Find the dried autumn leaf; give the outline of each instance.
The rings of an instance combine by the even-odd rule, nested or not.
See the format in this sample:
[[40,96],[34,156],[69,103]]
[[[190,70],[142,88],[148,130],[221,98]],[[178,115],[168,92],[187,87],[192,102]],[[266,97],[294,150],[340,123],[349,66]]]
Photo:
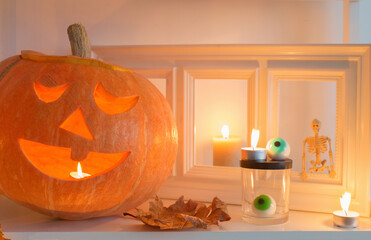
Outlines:
[[207,207],[205,204],[190,200],[185,203],[183,195],[173,204],[168,207],[164,207],[161,200],[157,195],[153,202],[149,202],[149,211],[145,212],[140,209],[136,209],[137,215],[135,216],[129,213],[124,213],[124,216],[131,216],[139,220],[148,225],[162,229],[181,229],[195,227],[199,229],[207,229],[207,225],[217,225],[223,221],[228,221],[231,219],[227,212],[227,208],[226,204],[216,197],[213,200],[211,205]]
[[210,214],[208,215],[207,220],[208,223],[218,225],[218,221],[226,221],[230,220],[230,216],[227,213],[227,208],[226,204],[219,199],[220,198],[215,197],[212,202],[211,206],[212,210]]

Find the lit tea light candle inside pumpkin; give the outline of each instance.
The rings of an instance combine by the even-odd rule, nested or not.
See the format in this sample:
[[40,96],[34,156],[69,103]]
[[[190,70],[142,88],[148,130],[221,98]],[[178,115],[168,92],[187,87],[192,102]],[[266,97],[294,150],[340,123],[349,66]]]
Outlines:
[[335,226],[337,226],[345,228],[354,228],[358,226],[358,223],[359,213],[353,211],[349,211],[349,207],[351,200],[351,194],[347,192],[346,191],[340,199],[340,203],[343,210],[334,211],[333,214],[333,222]]
[[230,136],[229,132],[229,128],[227,125],[223,125],[221,129],[222,135],[223,136],[218,136],[213,138],[213,165],[218,166],[231,166],[238,167],[239,165],[239,150],[241,146],[242,142],[240,137],[232,136]]
[[259,139],[259,130],[255,129],[252,130],[251,139],[251,147],[247,147],[241,148],[241,159],[244,160],[255,160],[260,161],[258,160],[265,161],[267,157],[267,153],[265,148],[260,148],[256,147]]
[[78,162],[77,167],[77,172],[70,172],[70,174],[73,178],[80,179],[86,177],[91,176],[91,175],[87,173],[83,173],[82,170],[80,162]]

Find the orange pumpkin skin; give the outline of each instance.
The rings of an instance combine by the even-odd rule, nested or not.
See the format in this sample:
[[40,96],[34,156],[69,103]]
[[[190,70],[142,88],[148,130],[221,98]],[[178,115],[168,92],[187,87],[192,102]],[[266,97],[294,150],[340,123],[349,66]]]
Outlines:
[[[60,218],[73,220],[120,214],[139,205],[155,193],[166,179],[170,172],[176,157],[177,147],[177,130],[170,108],[162,95],[147,79],[126,69],[94,60],[75,57],[59,57],[25,54],[7,59],[0,63],[0,193],[20,204],[47,215]],[[70,172],[76,171],[77,161],[81,162],[83,172],[90,173],[90,177],[75,179],[70,176]]]

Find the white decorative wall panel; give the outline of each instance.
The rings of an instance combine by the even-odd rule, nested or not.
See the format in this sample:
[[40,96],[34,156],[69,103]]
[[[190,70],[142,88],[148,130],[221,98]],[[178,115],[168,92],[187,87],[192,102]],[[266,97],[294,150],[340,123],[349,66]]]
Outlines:
[[[370,98],[371,89],[370,80],[370,45],[327,45],[305,46],[253,45],[196,45],[194,46],[164,46],[94,47],[95,54],[103,60],[137,70],[149,78],[157,78],[166,79],[166,96],[174,112],[179,130],[179,147],[178,156],[173,173],[159,192],[160,197],[176,198],[182,195],[197,200],[210,201],[215,195],[230,203],[241,204],[241,181],[239,168],[212,166],[210,156],[205,154],[203,161],[197,161],[197,149],[202,147],[197,140],[197,124],[202,125],[201,121],[219,121],[218,117],[197,119],[198,104],[205,106],[206,99],[198,100],[203,94],[196,91],[198,81],[244,81],[243,94],[239,97],[246,109],[241,110],[244,115],[245,127],[241,128],[248,146],[250,143],[249,136],[252,128],[257,128],[262,132],[258,145],[264,147],[269,138],[282,135],[289,140],[293,150],[292,156],[294,164],[291,177],[291,209],[325,212],[331,212],[339,208],[339,198],[346,190],[352,193],[352,209],[360,212],[362,216],[370,216]],[[319,118],[323,123],[319,134],[331,137],[336,173],[335,178],[330,178],[326,170],[321,173],[310,173],[307,169],[308,179],[304,181],[301,179],[303,140],[314,133],[310,130],[310,121],[314,118]],[[210,86],[210,93],[205,94],[205,98],[218,88]]]

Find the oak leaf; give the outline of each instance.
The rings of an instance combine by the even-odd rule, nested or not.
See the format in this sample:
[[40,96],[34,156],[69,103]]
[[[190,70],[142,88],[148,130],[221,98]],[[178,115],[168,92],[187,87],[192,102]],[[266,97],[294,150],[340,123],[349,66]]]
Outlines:
[[149,202],[149,211],[147,212],[140,209],[136,209],[138,215],[134,215],[129,213],[124,213],[124,216],[131,216],[150,226],[157,227],[164,230],[167,229],[182,229],[195,227],[199,229],[207,229],[207,225],[219,225],[219,222],[228,221],[232,218],[227,214],[227,208],[226,204],[216,197],[213,200],[210,206],[206,206],[204,203],[196,202],[191,199],[185,203],[183,195],[173,204],[168,207],[164,207],[160,198],[156,196],[153,202]]

